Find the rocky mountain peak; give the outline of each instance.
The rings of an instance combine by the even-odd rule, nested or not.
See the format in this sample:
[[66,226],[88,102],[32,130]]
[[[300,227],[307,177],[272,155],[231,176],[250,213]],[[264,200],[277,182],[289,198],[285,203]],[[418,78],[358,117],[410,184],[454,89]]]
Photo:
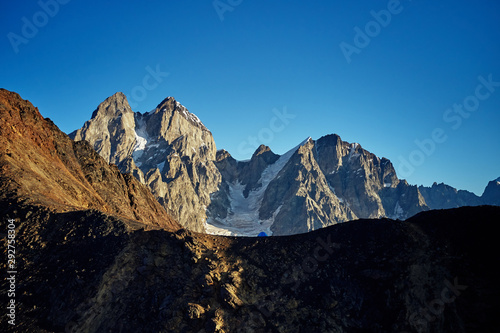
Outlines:
[[126,97],[122,92],[117,92],[111,96],[101,103],[93,113],[91,119],[93,119],[99,116],[100,117],[111,118],[119,116],[122,113],[132,113],[130,106]]
[[256,150],[253,154],[252,157],[260,155],[266,152],[271,151],[270,147],[269,147],[265,145],[261,144]]
[[308,137],[299,144],[298,149],[300,152],[300,149],[310,149],[315,146],[315,141],[310,137]]
[[167,111],[172,112],[175,108],[177,103],[176,102],[175,98],[171,96],[168,96],[168,97],[161,101],[157,106],[155,110],[155,113],[159,112],[163,112]]
[[224,160],[228,158],[232,158],[232,157],[229,152],[224,149],[219,149],[221,150],[217,150],[216,155],[216,161],[219,162]]
[[165,209],[185,226],[197,231],[203,231],[203,224],[205,217],[205,208],[210,202],[210,195],[217,187],[220,180],[220,175],[215,166],[216,148],[211,132],[204,126],[197,116],[191,113],[173,97],[166,97],[152,112],[142,113],[132,111],[123,93],[117,93],[100,104],[90,120],[85,123],[83,127],[69,135],[76,141],[85,140],[91,143],[95,150],[110,163],[117,165],[121,172],[133,174],[138,180],[147,185]]
[[[264,145],[260,145],[254,153],[249,163],[255,165],[256,163],[259,164],[265,164],[266,166],[275,162],[279,157],[279,155],[275,154],[269,147]],[[257,162],[257,161],[261,161],[262,162]]]
[[489,182],[483,193],[481,197],[483,202],[487,204],[494,205],[500,205],[500,177],[496,179]]
[[155,109],[154,114],[166,114],[166,118],[171,118],[173,114],[179,114],[191,124],[205,131],[210,132],[206,127],[196,115],[188,111],[188,109],[179,102],[173,97],[169,96],[162,101]]
[[327,144],[333,146],[335,146],[342,143],[342,141],[339,135],[335,134],[327,134],[329,135],[322,136],[320,139],[321,143],[323,144]]

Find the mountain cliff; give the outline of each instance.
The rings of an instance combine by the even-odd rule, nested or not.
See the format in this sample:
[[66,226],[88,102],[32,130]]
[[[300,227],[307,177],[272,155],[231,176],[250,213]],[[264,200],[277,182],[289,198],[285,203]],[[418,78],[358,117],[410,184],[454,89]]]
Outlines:
[[495,180],[489,182],[482,195],[481,198],[484,204],[500,206],[500,177]]
[[169,97],[164,100],[152,111],[144,114],[132,111],[123,93],[117,93],[101,103],[81,129],[69,134],[76,141],[86,140],[107,162],[116,164],[122,173],[130,173],[150,188],[153,194],[166,210],[184,226],[195,231],[204,231],[205,211],[210,202],[210,194],[216,190],[220,181],[219,173],[214,164],[216,150],[212,135],[199,119],[173,98]]

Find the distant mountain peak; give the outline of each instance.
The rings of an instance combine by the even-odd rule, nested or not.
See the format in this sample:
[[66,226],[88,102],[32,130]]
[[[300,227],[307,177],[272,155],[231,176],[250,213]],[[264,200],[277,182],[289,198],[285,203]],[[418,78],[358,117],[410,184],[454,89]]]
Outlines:
[[163,100],[156,108],[153,113],[160,113],[164,112],[171,113],[178,113],[181,115],[192,124],[198,127],[203,130],[208,131],[208,129],[195,114],[189,112],[187,108],[179,102],[172,96],[169,96]]
[[481,198],[482,198],[484,203],[492,205],[500,205],[500,177],[496,179],[489,182],[484,191]]
[[121,92],[117,92],[99,104],[97,108],[93,113],[91,119],[93,119],[99,116],[110,117],[115,117],[121,112],[131,113],[132,111],[125,95]]
[[271,151],[270,147],[265,145],[261,144],[256,150],[253,155],[252,157],[260,155],[266,152]]
[[158,112],[164,110],[164,109],[173,110],[175,106],[175,102],[176,102],[175,98],[171,96],[168,96],[158,104],[156,108],[156,112]]

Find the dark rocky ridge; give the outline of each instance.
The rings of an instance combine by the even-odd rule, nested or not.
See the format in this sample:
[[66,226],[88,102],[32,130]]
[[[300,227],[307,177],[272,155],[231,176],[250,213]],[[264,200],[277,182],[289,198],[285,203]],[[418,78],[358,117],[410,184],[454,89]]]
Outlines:
[[[116,219],[96,211],[55,213],[38,206],[18,205],[5,209],[5,218],[16,218],[18,259],[17,312],[18,332],[266,332],[496,332],[500,327],[497,313],[500,306],[499,271],[491,268],[500,249],[495,234],[496,223],[500,218],[500,208],[487,206],[420,213],[406,222],[387,220],[360,220],[294,236],[259,238],[242,238],[214,236],[183,231],[172,233],[160,230],[144,231],[137,222]],[[2,326],[10,332],[6,316],[2,316]],[[5,279],[1,281],[2,289],[7,288]]]
[[438,184],[435,182],[431,187],[419,186],[419,190],[422,194],[426,202],[428,202],[431,209],[439,209],[454,208],[464,206],[477,206],[486,203],[484,198],[476,196],[475,194],[468,191],[458,190],[450,186],[443,183]]

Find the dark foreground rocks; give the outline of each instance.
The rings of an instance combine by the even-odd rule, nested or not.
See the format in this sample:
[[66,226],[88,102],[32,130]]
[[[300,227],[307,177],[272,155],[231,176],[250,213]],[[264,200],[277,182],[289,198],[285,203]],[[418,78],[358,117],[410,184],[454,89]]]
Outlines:
[[[94,210],[56,213],[39,206],[19,205],[1,205],[3,213],[2,230],[6,230],[6,218],[15,218],[17,271],[16,296],[16,326],[9,325],[4,314],[1,320],[2,330],[21,332],[496,332],[499,328],[500,295],[498,265],[499,244],[495,230],[500,217],[500,208],[487,206],[424,212],[404,222],[385,219],[352,221],[306,234],[280,237],[241,238],[212,236],[184,231],[144,230],[140,223],[109,216]],[[8,281],[2,280],[2,290],[8,290]],[[5,259],[0,269],[7,271]]]

